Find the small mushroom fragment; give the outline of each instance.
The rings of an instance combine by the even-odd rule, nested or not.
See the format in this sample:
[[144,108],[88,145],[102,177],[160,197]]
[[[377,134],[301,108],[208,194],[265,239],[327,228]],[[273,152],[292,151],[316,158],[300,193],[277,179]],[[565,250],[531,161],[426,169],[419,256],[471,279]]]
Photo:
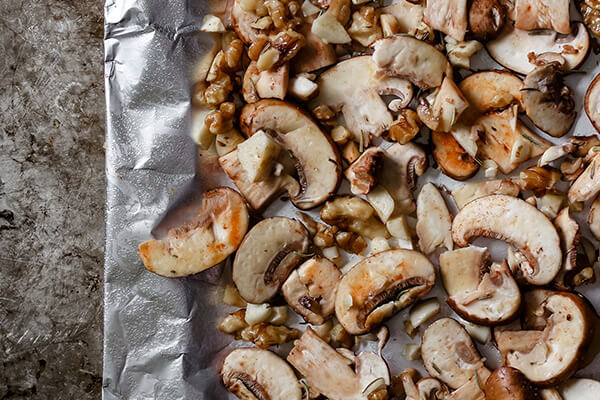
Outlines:
[[377,182],[376,181],[377,175],[383,164],[384,152],[380,148],[372,147],[363,152],[359,158],[353,163],[352,163],[344,173],[351,185],[350,189],[352,193],[356,195],[367,194],[373,189]]
[[367,202],[359,197],[351,196],[339,196],[327,202],[321,210],[320,215],[321,219],[328,224],[336,226],[340,229],[358,233],[370,239],[381,237],[387,238],[390,236],[385,227],[377,218],[373,207]]
[[515,181],[508,179],[503,179],[499,180],[493,180],[467,183],[463,185],[459,186],[452,190],[451,194],[458,208],[461,209],[467,204],[472,201],[485,196],[499,194],[516,197],[520,192],[520,186]]
[[273,69],[265,71],[260,71],[257,81],[255,83],[255,87],[259,97],[262,98],[273,98],[283,100],[287,94],[289,79],[289,64],[287,63]]
[[254,42],[261,33],[261,31],[253,26],[255,21],[259,18],[254,9],[249,9],[243,5],[244,1],[242,0],[235,0],[233,7],[231,10],[231,16],[232,24],[238,36],[245,44],[250,45]]
[[596,239],[600,240],[600,196],[598,196],[593,202],[590,207],[590,209],[587,222],[588,222],[589,228],[592,233]]
[[221,369],[221,377],[226,388],[240,399],[245,400],[267,399],[276,400],[302,400],[302,394],[301,387],[291,367],[282,359],[271,351],[251,348],[240,348],[234,350],[227,356]]
[[538,388],[533,385],[519,370],[509,367],[500,367],[493,372],[488,379],[483,388],[486,396],[486,400],[541,400]]
[[497,344],[505,365],[519,370],[533,383],[545,387],[554,385],[568,379],[577,369],[580,365],[592,336],[594,319],[592,312],[586,302],[578,295],[566,292],[552,292],[545,291],[532,294],[537,297],[538,307],[531,307],[532,300],[526,299],[530,306],[526,307],[526,313],[524,323],[524,330],[515,331],[511,330],[504,330],[497,333],[496,338]]
[[463,41],[457,41],[449,36],[444,37],[447,56],[450,63],[453,67],[459,68],[470,69],[471,67],[470,58],[476,53],[483,48],[483,45],[479,42],[475,40]]
[[[556,389],[552,388],[544,388],[540,389],[540,396],[542,400],[564,400],[564,399]],[[582,399],[585,400],[587,399]]]
[[598,74],[593,80],[590,84],[586,92],[584,104],[585,111],[590,121],[596,130],[596,131],[600,132],[600,74]]
[[374,46],[373,60],[379,69],[378,74],[389,76],[395,76],[407,79],[419,87],[424,90],[441,86],[444,75],[449,71],[450,65],[444,54],[431,45],[418,39],[408,36],[393,36],[381,39],[375,42]]
[[468,24],[467,17],[467,0],[427,0],[424,15],[424,21],[432,28],[448,35],[458,41],[463,41],[466,33]]
[[318,36],[311,32],[312,22],[305,22],[300,28],[300,33],[304,35],[306,40],[305,45],[301,48],[293,59],[291,66],[292,70],[296,73],[311,72],[331,65],[335,63],[337,59],[334,47],[330,44],[326,43]]
[[307,101],[311,99],[317,95],[319,89],[317,84],[309,79],[303,76],[296,76],[290,80],[289,85],[289,93],[296,98],[301,101]]
[[237,249],[245,235],[249,224],[249,214],[245,203],[241,196],[231,188],[221,187],[205,193],[202,201],[202,205],[193,219],[181,226],[169,230],[166,239],[152,239],[140,244],[138,250],[141,258],[147,270],[166,277],[182,277],[198,273],[216,265],[225,259]]
[[576,179],[570,187],[568,193],[568,198],[570,203],[583,202],[590,200],[600,192],[600,154],[596,154],[590,163],[580,176]]
[[564,34],[569,34],[571,31],[569,10],[570,0],[518,0],[516,3],[516,13],[515,28],[523,30],[532,30],[549,29]]
[[[274,99],[266,99],[253,104],[246,105],[242,110],[240,117],[240,128],[248,137],[261,130],[270,133],[277,142],[292,155],[297,170],[300,187],[300,193],[289,193],[291,201],[300,209],[309,209],[322,203],[336,191],[341,178],[341,161],[337,149],[331,140],[308,115],[292,104]],[[237,181],[230,175],[237,185]]]
[[419,248],[426,254],[430,254],[437,248],[443,246],[448,250],[452,250],[453,244],[451,231],[452,225],[452,220],[443,197],[433,183],[427,183],[421,190],[417,199],[417,217],[416,232],[419,239]]
[[559,236],[554,226],[543,213],[523,200],[505,195],[491,195],[474,200],[469,203],[455,216],[452,227],[452,234],[454,242],[459,246],[466,247],[470,239],[480,236],[492,238],[506,241],[512,245],[527,258],[530,268],[522,268],[518,271],[528,283],[535,285],[545,285],[552,281],[559,271],[562,264],[562,255]]
[[339,284],[335,304],[336,316],[346,331],[356,335],[366,333],[400,310],[412,304],[430,291],[435,282],[435,270],[430,261],[421,253],[415,251],[398,249],[381,252],[371,256],[361,261],[345,274]]
[[497,325],[509,320],[514,317],[519,310],[521,299],[519,288],[513,278],[506,262],[499,264],[494,263],[488,268],[489,256],[487,249],[470,246],[440,254],[440,270],[446,290],[449,296],[447,302],[463,319],[474,323],[484,325]]
[[586,58],[590,45],[589,35],[583,23],[574,23],[571,29],[571,33],[567,35],[562,35],[554,31],[532,32],[516,29],[511,22],[508,22],[500,36],[486,44],[489,54],[500,64],[509,69],[521,74],[527,74],[535,68],[536,55],[548,53],[555,53],[560,55],[564,58],[566,63],[564,67],[567,70],[573,70],[579,67]]
[[441,169],[448,176],[454,179],[462,181],[468,179],[477,173],[479,165],[474,158],[470,156],[458,142],[451,133],[435,131],[432,134],[432,139],[434,146],[433,156]]
[[306,319],[306,321],[314,325],[320,325],[325,323],[325,319],[334,312],[334,307],[336,288],[341,276],[339,269],[330,261],[322,257],[313,257],[305,262],[292,272],[281,288],[282,293],[287,302],[292,308]]
[[572,153],[576,150],[576,145],[571,142],[567,142],[562,144],[553,146],[547,149],[542,155],[538,161],[538,166],[542,167],[547,165],[555,161]]
[[316,334],[309,326],[306,331],[296,343],[286,358],[306,380],[310,388],[333,400],[363,400],[368,387],[377,380],[381,380],[384,387],[390,383],[389,370],[384,360],[374,353],[362,352],[356,356],[351,352],[347,358],[331,347]]
[[575,119],[576,113],[574,109],[575,105],[572,91],[564,83],[557,63],[550,63],[537,67],[527,75],[523,83],[522,94],[522,104],[528,116],[537,127],[554,137],[558,137],[562,136],[569,130]]
[[425,106],[428,108],[426,111],[418,109],[420,118],[430,129],[448,132],[460,117],[463,112],[467,109],[469,105],[466,98],[463,95],[458,87],[451,78],[445,77],[438,91],[432,104],[428,104],[428,100],[421,98],[421,107]]
[[469,11],[469,27],[475,39],[485,42],[495,38],[501,33],[505,25],[507,11],[505,5],[499,0],[474,0],[471,5]]
[[427,328],[423,334],[422,343],[422,356],[425,367],[431,376],[443,382],[453,389],[458,389],[468,384],[474,378],[480,380],[482,384],[486,381],[490,373],[484,365],[484,362],[473,343],[471,338],[462,325],[453,319],[443,318],[436,321]]
[[559,390],[564,400],[592,400],[596,399],[600,390],[600,381],[589,379],[576,378],[568,381],[561,385]]
[[[403,34],[407,34],[415,36],[426,27],[428,27],[423,20],[425,7],[419,3],[415,3],[405,0],[399,0],[393,4],[380,8],[382,14],[390,14],[396,18],[398,25],[398,33]],[[420,38],[420,39],[429,41],[433,40],[433,31],[431,31],[432,37],[426,38]]]
[[561,244],[564,254],[563,264],[559,273],[555,279],[555,284],[558,288],[568,290],[572,288],[572,279],[576,272],[577,272],[583,267],[578,265],[578,250],[580,246],[580,228],[578,223],[570,215],[568,206],[559,213],[554,222],[561,240]]
[[232,269],[232,278],[242,297],[248,302],[258,304],[266,302],[275,295],[290,273],[302,260],[302,255],[308,251],[310,244],[309,235],[302,223],[296,220],[284,217],[272,217],[264,220],[255,225],[246,235],[235,256]]

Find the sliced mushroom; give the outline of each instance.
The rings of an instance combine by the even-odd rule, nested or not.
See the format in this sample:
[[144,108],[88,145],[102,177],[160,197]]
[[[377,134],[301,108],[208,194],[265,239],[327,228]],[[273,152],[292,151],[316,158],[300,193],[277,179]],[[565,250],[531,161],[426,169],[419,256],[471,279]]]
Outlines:
[[509,367],[500,367],[493,372],[488,379],[483,388],[486,396],[486,400],[541,400],[538,388],[533,385],[519,370]]
[[418,392],[419,396],[412,399],[406,399],[409,400],[432,400],[445,399],[449,395],[449,391],[447,386],[438,380],[434,378],[429,377],[427,378],[423,378],[416,382],[416,388]]
[[417,217],[416,232],[419,239],[419,248],[426,254],[430,254],[437,248],[443,246],[448,250],[452,250],[453,244],[451,230],[452,224],[452,220],[447,207],[445,201],[436,187],[431,183],[427,183],[422,188],[417,199]]
[[375,254],[361,261],[345,274],[339,284],[335,304],[336,316],[346,331],[355,335],[366,333],[400,310],[410,305],[430,291],[435,282],[435,270],[430,261],[421,253],[409,250],[390,250]]
[[532,30],[549,29],[564,34],[569,34],[571,31],[569,10],[570,0],[552,0],[548,1],[532,0],[520,0],[516,2],[516,13],[515,28],[528,31]]
[[480,165],[465,150],[458,142],[451,133],[435,131],[432,134],[432,139],[434,146],[433,156],[441,169],[446,175],[454,179],[462,181],[468,179],[477,173]]
[[[400,0],[392,4],[380,9],[382,14],[390,14],[394,16],[398,23],[399,33],[415,35],[422,28],[425,8],[421,3],[413,3],[406,0]],[[428,38],[431,40],[434,38]]]
[[322,209],[320,215],[322,220],[330,225],[334,225],[341,229],[358,233],[370,239],[378,237],[388,238],[389,234],[383,223],[377,219],[374,208],[367,202],[359,197],[351,196],[338,196],[332,200],[328,201]]
[[409,214],[416,210],[416,206],[412,192],[416,183],[416,179],[424,173],[428,164],[425,152],[416,144],[410,142],[404,145],[398,143],[394,144],[385,150],[385,157],[379,180],[379,184],[383,186],[389,193],[395,201],[395,213],[402,214]]
[[475,38],[481,41],[486,42],[497,37],[502,31],[505,25],[507,11],[505,5],[499,0],[474,0],[471,5],[469,11],[469,27]]
[[530,32],[514,28],[513,23],[507,23],[505,29],[498,38],[487,43],[486,47],[491,56],[501,65],[518,73],[527,74],[535,68],[535,61],[536,55],[547,53],[558,53],[566,60],[565,70],[573,70],[579,67],[587,56],[590,45],[589,34],[582,23],[573,24],[571,33],[567,35],[562,35],[552,31]]
[[326,318],[334,312],[335,295],[338,282],[341,277],[341,273],[335,264],[323,257],[314,257],[305,262],[292,272],[281,288],[282,293],[288,304],[297,312],[304,317],[306,321],[314,325],[320,325],[324,323]]
[[561,240],[561,245],[564,253],[564,257],[561,269],[558,275],[555,279],[555,284],[558,288],[567,290],[572,288],[572,278],[575,273],[581,269],[578,265],[578,248],[580,244],[580,228],[578,223],[570,215],[568,206],[559,212],[554,222]]
[[478,132],[480,139],[479,149],[482,159],[491,159],[497,163],[501,171],[505,174],[509,174],[520,165],[519,159],[515,159],[513,151],[517,148],[527,147],[528,151],[523,153],[520,158],[521,162],[541,155],[552,144],[544,139],[543,139],[527,128],[518,118],[515,106],[502,111],[490,112],[478,118],[473,128]]
[[302,223],[296,220],[284,217],[272,217],[264,220],[255,225],[247,234],[237,252],[233,263],[232,278],[242,297],[248,302],[258,304],[266,302],[274,296],[293,269],[302,261],[302,255],[308,251],[310,244],[309,235]]
[[542,167],[548,165],[553,162],[572,153],[576,150],[576,145],[571,142],[567,142],[562,144],[553,146],[547,149],[542,155],[538,161],[538,166]]
[[559,137],[565,134],[571,127],[576,117],[575,104],[572,91],[564,83],[557,63],[550,63],[537,67],[527,75],[523,83],[522,94],[522,104],[528,116],[535,125],[552,136]]
[[600,192],[600,154],[596,154],[590,163],[580,176],[573,182],[568,191],[568,198],[570,203],[583,202],[590,200]]
[[378,74],[389,76],[395,76],[407,79],[424,90],[441,86],[444,75],[450,70],[450,65],[444,54],[431,45],[418,39],[408,36],[393,36],[377,40],[373,46],[375,50],[373,54],[373,60],[379,69]]
[[311,109],[319,105],[326,105],[343,114],[347,127],[355,137],[357,141],[362,134],[364,143],[369,143],[369,134],[379,136],[388,130],[394,119],[380,95],[393,95],[402,101],[402,106],[405,107],[411,101],[413,94],[412,86],[408,81],[394,77],[380,77],[376,76],[377,67],[370,56],[359,56],[341,62],[321,74],[317,82],[320,89],[319,96],[310,103]]
[[596,131],[600,132],[600,74],[598,74],[593,80],[590,84],[586,92],[584,105],[585,111],[590,121],[596,130]]
[[497,332],[496,337],[498,348],[502,355],[505,365],[518,369],[533,383],[542,386],[551,386],[566,380],[577,370],[585,353],[593,332],[593,317],[588,305],[582,298],[575,294],[566,292],[556,292],[546,296],[544,293],[541,297],[543,300],[538,307],[529,313],[538,316],[528,323],[526,318],[524,330],[515,331],[507,330]]
[[504,195],[491,195],[474,200],[461,209],[454,219],[452,229],[453,240],[458,246],[466,247],[469,240],[475,237],[482,236],[506,241],[515,247],[528,259],[531,269],[521,268],[519,272],[528,283],[535,285],[545,285],[552,281],[559,271],[562,264],[562,256],[559,237],[555,228],[545,215],[535,207],[520,199]]
[[330,44],[326,43],[319,37],[311,32],[312,21],[311,23],[305,21],[305,23],[301,26],[300,31],[305,37],[306,41],[305,45],[301,48],[293,59],[291,66],[292,70],[296,73],[311,72],[331,65],[335,63],[337,59],[334,47]]
[[572,379],[564,383],[560,388],[560,392],[564,400],[595,400],[600,392],[600,381],[589,379],[584,379],[580,378],[578,379]]
[[[564,400],[564,399],[561,395],[556,389],[552,388],[542,388],[540,391],[540,396],[542,400]],[[581,399],[584,400],[588,400],[586,399]]]
[[508,179],[503,179],[499,180],[493,180],[467,183],[453,189],[451,193],[458,208],[461,209],[467,204],[472,201],[485,196],[499,194],[516,197],[520,192],[520,186],[515,181]]
[[598,196],[593,202],[590,207],[590,209],[587,222],[588,222],[589,228],[592,233],[596,239],[600,240],[600,196]]
[[240,348],[234,350],[227,356],[221,369],[221,377],[226,388],[240,399],[245,400],[302,400],[302,394],[301,387],[291,367],[282,359],[271,351],[252,348]]
[[467,14],[467,0],[427,0],[424,15],[424,21],[432,28],[448,35],[458,41],[463,41],[468,27]]
[[231,16],[232,24],[238,36],[245,44],[250,45],[254,42],[261,33],[259,29],[253,27],[254,23],[259,17],[254,11],[245,10],[242,5],[243,1],[241,0],[235,0],[233,7],[231,10]]
[[364,390],[375,380],[381,379],[384,385],[388,385],[390,381],[389,371],[385,361],[374,353],[362,352],[357,356],[349,353],[350,360],[331,347],[316,334],[309,326],[302,337],[297,341],[287,357],[288,361],[304,376],[310,388],[322,394],[332,400],[364,400]]
[[205,193],[202,201],[202,205],[193,219],[181,226],[169,230],[167,237],[161,240],[157,239],[152,239],[140,244],[138,250],[146,269],[157,274],[168,277],[181,277],[198,273],[216,265],[233,253],[240,245],[249,225],[249,214],[245,203],[241,196],[231,188],[221,187]]
[[[432,129],[448,132],[468,107],[469,105],[467,100],[463,95],[458,87],[451,78],[446,76],[441,85],[433,103],[430,107],[432,115],[436,122],[435,126],[427,125]],[[422,121],[427,124],[427,118]]]
[[457,389],[469,383],[470,379],[477,378],[484,384],[490,373],[484,365],[484,361],[479,354],[466,330],[455,320],[448,318],[443,318],[436,321],[427,328],[423,334],[422,343],[422,356],[425,367],[431,376],[443,382],[453,389]]
[[264,130],[271,134],[278,143],[291,154],[296,165],[300,186],[300,193],[289,193],[291,201],[300,209],[309,209],[323,202],[335,192],[340,181],[341,173],[341,161],[337,149],[331,140],[308,115],[292,104],[282,101],[269,99],[246,105],[242,110],[240,118],[240,127],[248,137],[260,130]]
[[378,173],[383,164],[384,154],[383,150],[375,147],[372,147],[363,152],[357,160],[348,167],[344,174],[350,183],[350,190],[354,195],[367,194],[375,187]]
[[460,82],[459,88],[469,103],[470,107],[469,111],[474,111],[476,116],[483,113],[504,108],[514,103],[519,103],[521,99],[521,91],[522,83],[521,79],[509,71],[499,70],[491,70],[478,72],[470,75]]

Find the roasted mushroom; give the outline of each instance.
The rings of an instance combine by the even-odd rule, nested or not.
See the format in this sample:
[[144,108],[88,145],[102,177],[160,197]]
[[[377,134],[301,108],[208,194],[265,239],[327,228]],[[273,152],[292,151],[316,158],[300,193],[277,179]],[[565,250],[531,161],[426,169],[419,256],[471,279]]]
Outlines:
[[452,250],[453,246],[452,236],[451,232],[452,220],[444,199],[436,187],[431,183],[427,183],[422,188],[417,199],[417,217],[416,232],[419,239],[419,248],[426,254],[430,254],[437,248],[443,246],[448,250]]
[[593,80],[590,84],[586,92],[584,106],[586,113],[590,121],[596,130],[596,131],[600,132],[600,74],[598,74]]
[[448,35],[458,41],[463,41],[468,27],[467,14],[467,0],[427,0],[424,15],[424,21],[432,28]]
[[434,146],[433,155],[438,165],[446,175],[454,179],[462,181],[468,179],[477,173],[479,169],[479,165],[472,156],[468,154],[462,146],[458,142],[451,133],[436,131],[432,133],[432,139]]
[[384,151],[376,147],[372,147],[363,152],[359,158],[347,168],[344,174],[350,183],[351,187],[349,188],[354,195],[367,194],[373,189],[377,182],[376,181],[378,173],[382,166],[384,157]]
[[491,374],[484,386],[486,400],[541,400],[539,389],[532,384],[519,370],[509,367],[500,367]]
[[508,179],[503,179],[499,180],[493,180],[477,182],[471,182],[457,187],[450,192],[458,208],[461,209],[467,204],[472,201],[485,196],[501,194],[515,197],[519,195],[520,191],[520,186],[515,181]]
[[518,0],[515,9],[516,13],[515,28],[522,30],[532,30],[549,29],[564,34],[569,34],[571,31],[569,10],[570,0]]
[[598,196],[593,202],[590,207],[590,209],[587,222],[588,222],[589,228],[592,233],[596,239],[600,240],[600,196]]
[[249,216],[247,208],[241,196],[231,188],[222,187],[205,192],[202,205],[197,214],[192,220],[181,226],[170,230],[165,239],[151,239],[139,245],[138,251],[146,269],[157,274],[168,277],[179,277],[191,275],[207,269],[221,262],[238,248],[248,228],[249,222]]
[[282,359],[271,351],[252,348],[240,348],[234,350],[227,356],[221,369],[222,380],[226,388],[240,399],[245,400],[267,399],[276,400],[302,400],[302,389],[291,367]]
[[[514,103],[519,103],[521,99],[521,91],[522,83],[521,79],[509,71],[499,70],[491,70],[477,72],[467,77],[459,83],[459,88],[468,101],[470,108],[466,113],[470,115],[474,114],[477,116],[483,113],[504,108]],[[481,0],[485,2],[494,0]]]
[[272,217],[264,220],[255,225],[246,235],[235,256],[232,269],[232,278],[242,297],[248,302],[258,304],[266,302],[275,295],[290,273],[302,260],[304,254],[308,251],[310,244],[309,235],[302,223],[296,220],[284,217]]
[[570,203],[583,202],[590,200],[600,192],[600,173],[596,170],[600,168],[600,152],[593,157],[590,163],[580,176],[573,182],[568,191],[568,198]]
[[351,334],[362,334],[369,331],[400,310],[410,305],[430,291],[435,282],[435,270],[430,261],[421,253],[409,250],[391,250],[378,253],[363,260],[353,267],[342,279],[339,284],[336,296],[335,305],[336,316],[344,328]]
[[580,244],[580,236],[581,236],[579,224],[570,215],[569,208],[567,207],[560,211],[554,222],[561,240],[561,244],[564,254],[563,263],[560,271],[554,281],[555,286],[560,289],[567,290],[571,289],[573,286],[572,278],[582,267],[581,263],[578,256],[578,251]]
[[504,195],[490,195],[472,201],[460,210],[454,219],[452,227],[452,234],[454,242],[459,246],[466,247],[470,239],[480,236],[488,237],[506,241],[518,249],[529,261],[528,268],[522,267],[519,271],[525,281],[534,285],[545,285],[552,281],[559,271],[562,264],[562,255],[558,233],[553,225],[544,214],[535,207],[520,199]]
[[370,239],[381,237],[388,238],[389,234],[383,223],[379,221],[372,206],[367,202],[359,197],[351,196],[338,196],[327,202],[321,210],[320,216],[323,221],[329,224],[348,231],[357,233]]
[[505,24],[507,11],[505,6],[500,0],[474,0],[471,4],[469,11],[469,27],[475,39],[486,42],[497,37],[502,31]]

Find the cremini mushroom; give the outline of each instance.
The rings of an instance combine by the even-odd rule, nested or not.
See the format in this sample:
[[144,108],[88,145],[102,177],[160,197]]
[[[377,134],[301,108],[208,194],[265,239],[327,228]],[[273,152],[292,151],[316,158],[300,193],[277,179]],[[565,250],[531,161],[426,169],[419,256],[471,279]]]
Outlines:
[[528,31],[533,30],[538,30],[549,29],[564,34],[569,34],[571,31],[569,10],[570,0],[552,0],[548,1],[528,0],[518,0],[515,9],[516,15],[515,24],[515,28]]
[[384,155],[384,151],[376,147],[372,147],[364,151],[358,159],[347,168],[344,174],[350,183],[350,189],[353,194],[358,195],[366,195],[375,187],[377,176],[383,164]]
[[585,95],[584,106],[585,111],[590,121],[596,130],[596,131],[600,132],[600,74],[598,74],[589,85]]
[[450,192],[458,208],[461,209],[467,204],[472,201],[485,196],[499,194],[516,197],[520,192],[520,186],[514,180],[508,179],[502,179],[498,180],[492,180],[476,182],[471,182],[458,186]]
[[470,4],[469,15],[469,27],[475,39],[486,42],[497,37],[502,31],[505,25],[507,12],[506,7],[501,0],[475,0]]
[[339,284],[336,296],[335,307],[336,316],[344,328],[351,334],[362,334],[369,331],[400,310],[410,305],[430,291],[435,281],[435,270],[430,261],[421,253],[409,250],[388,250],[376,254],[361,261],[345,274]]
[[226,388],[240,399],[245,400],[267,399],[276,400],[302,400],[302,389],[291,367],[282,359],[271,351],[252,348],[240,348],[234,350],[226,357],[221,370],[221,377]]
[[444,199],[436,187],[431,183],[427,183],[422,188],[417,199],[417,217],[416,232],[419,239],[419,248],[426,254],[431,254],[436,248],[444,246],[447,250],[452,250],[453,244],[451,230],[452,224],[452,220]]
[[579,378],[575,378],[569,380],[560,386],[559,390],[564,400],[594,400],[600,392],[600,381],[592,379]]
[[470,178],[478,172],[479,168],[479,164],[459,143],[451,133],[437,131],[432,132],[432,141],[434,146],[433,155],[438,165],[444,174],[454,179],[462,181]]
[[470,109],[466,112],[471,116],[474,112],[475,116],[490,111],[504,108],[514,103],[519,103],[521,99],[521,91],[522,83],[521,79],[509,71],[501,70],[490,70],[477,72],[467,77],[459,83],[459,88],[469,103]]
[[535,386],[517,369],[509,367],[500,367],[492,373],[483,387],[485,394],[487,400],[541,400],[539,389]]
[[157,274],[168,277],[179,277],[191,275],[205,270],[221,262],[238,248],[248,228],[249,222],[249,215],[245,202],[239,194],[230,188],[221,187],[205,193],[200,207],[195,217],[190,221],[181,226],[171,229],[164,239],[151,239],[139,245],[138,251],[146,269]]
[[248,302],[258,304],[266,302],[275,295],[290,273],[303,259],[303,255],[307,253],[310,245],[309,235],[302,223],[294,219],[283,217],[272,217],[261,221],[252,228],[245,237],[236,254],[232,269],[232,278],[242,297]]
[[600,153],[597,153],[592,159],[590,163],[577,179],[573,182],[568,191],[568,198],[570,203],[581,202],[585,202],[595,197],[600,191]]
[[357,233],[370,239],[378,237],[388,238],[389,234],[383,223],[379,221],[372,206],[366,201],[361,198],[354,196],[337,196],[325,204],[320,213],[321,219],[328,224],[333,225],[341,229]]
[[314,325],[320,325],[324,323],[326,318],[334,312],[335,295],[338,282],[341,277],[341,273],[335,264],[323,257],[313,257],[302,264],[292,272],[282,286],[281,291],[288,304],[297,312],[304,317],[306,321]]
[[552,281],[559,271],[562,264],[562,255],[559,236],[554,226],[543,213],[523,200],[514,197],[503,195],[490,195],[472,201],[461,209],[454,219],[452,227],[452,234],[454,242],[459,246],[466,247],[470,239],[480,236],[493,238],[506,241],[514,247],[528,259],[530,268],[521,268],[519,272],[527,283],[538,285],[545,285]]
[[448,35],[458,41],[463,41],[468,28],[467,11],[467,0],[427,0],[424,15],[424,21],[432,28]]

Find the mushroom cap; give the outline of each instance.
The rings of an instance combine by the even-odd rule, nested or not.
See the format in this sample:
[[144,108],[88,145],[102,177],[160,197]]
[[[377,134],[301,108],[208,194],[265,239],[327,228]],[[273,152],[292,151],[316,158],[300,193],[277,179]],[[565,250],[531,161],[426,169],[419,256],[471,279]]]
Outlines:
[[240,348],[234,350],[227,356],[221,369],[222,380],[227,389],[241,399],[250,400],[261,399],[284,400],[302,400],[302,391],[295,374],[291,367],[282,359],[271,351],[253,348]]
[[250,230],[242,242],[235,256],[232,269],[232,278],[242,297],[247,301],[251,303],[259,304],[269,300],[275,295],[292,270],[302,261],[302,253],[306,253],[310,246],[309,234],[303,224],[297,220],[284,217],[271,217],[261,221]]
[[559,390],[564,400],[592,400],[597,399],[598,395],[600,392],[600,381],[589,379],[578,378],[580,379],[571,379],[560,386]]
[[147,270],[168,277],[180,277],[195,274],[211,267],[221,262],[238,248],[248,228],[249,222],[249,214],[243,198],[234,190],[224,187],[220,187],[205,193],[202,201],[202,205],[193,219],[182,226],[169,230],[167,237],[161,240],[157,239],[151,239],[139,245],[139,254]]
[[509,367],[499,367],[490,375],[483,388],[486,396],[486,400],[542,400],[538,390],[519,370]]
[[509,69],[522,74],[527,74],[535,68],[535,64],[530,61],[529,56],[533,49],[535,54],[556,53],[562,55],[566,62],[565,69],[574,70],[582,64],[588,53],[590,45],[589,35],[584,25],[580,23],[573,24],[572,31],[569,35],[562,35],[552,31],[548,31],[541,34],[533,34],[528,31],[516,29],[513,23],[508,22],[500,36],[486,44],[489,54],[500,64]]
[[600,132],[600,73],[592,80],[586,92],[584,104],[585,111],[590,121],[596,130],[596,131]]
[[421,352],[425,367],[431,376],[438,379],[453,389],[456,389],[466,384],[478,373],[485,371],[482,358],[475,347],[470,336],[461,324],[450,318],[442,318],[431,324],[423,333]]
[[434,145],[433,156],[444,174],[456,180],[462,181],[470,178],[478,172],[479,168],[479,164],[465,150],[457,141],[452,134],[444,132],[434,131],[432,134],[432,141]]
[[552,281],[559,271],[562,264],[562,255],[559,237],[555,227],[541,211],[523,200],[514,197],[503,195],[491,195],[474,200],[461,209],[454,219],[452,229],[453,240],[458,246],[465,247],[470,239],[480,236],[503,240],[517,248],[527,259],[533,270],[521,267],[520,272],[528,283],[535,285],[545,285]]
[[301,189],[298,195],[290,194],[291,201],[300,209],[310,209],[322,203],[336,191],[341,179],[341,160],[336,147],[329,136],[324,133],[310,116],[293,104],[278,100],[268,99],[251,104],[247,104],[242,110],[240,117],[240,128],[248,137],[260,130],[264,130],[272,134],[277,142],[292,154],[295,161],[298,172]]
[[338,286],[335,303],[335,310],[337,318],[347,332],[356,335],[366,333],[399,310],[408,306],[429,292],[435,283],[435,269],[427,257],[417,251],[396,249],[380,252],[361,261],[343,276]]
[[417,200],[417,217],[416,232],[419,239],[419,248],[426,254],[432,253],[436,248],[444,246],[447,250],[452,250],[453,244],[451,232],[452,220],[444,199],[434,184],[429,182],[422,187]]
[[474,0],[471,4],[469,11],[469,27],[474,36],[477,40],[485,42],[498,36],[504,28],[507,13],[505,5],[500,0]]

